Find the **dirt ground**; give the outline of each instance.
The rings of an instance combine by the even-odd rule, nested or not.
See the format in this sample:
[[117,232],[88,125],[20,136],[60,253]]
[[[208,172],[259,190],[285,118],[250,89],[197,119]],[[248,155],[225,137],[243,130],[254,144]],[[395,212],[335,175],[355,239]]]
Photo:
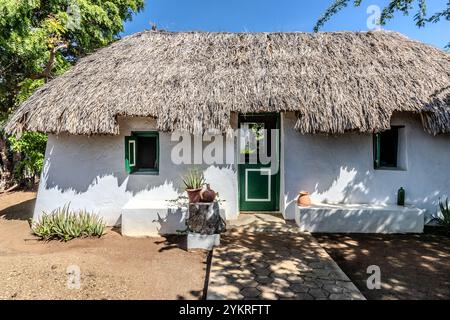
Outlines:
[[[404,299],[419,300],[450,299],[450,238],[442,235],[428,233],[421,235],[313,235],[361,291],[367,299]],[[381,290],[368,290],[366,282],[368,276],[367,267],[371,265],[376,265],[380,267],[381,273]]]
[[[206,271],[206,253],[201,251],[187,252],[183,249],[185,237],[151,238],[143,238],[139,239],[123,237],[115,230],[108,230],[107,234],[100,239],[78,239],[65,243],[53,241],[49,242],[39,241],[31,234],[28,219],[34,205],[35,192],[15,192],[8,194],[0,195],[0,299],[197,299],[202,298]],[[68,281],[76,280],[77,276],[69,273],[79,267],[80,273],[80,290],[74,285],[68,286]]]

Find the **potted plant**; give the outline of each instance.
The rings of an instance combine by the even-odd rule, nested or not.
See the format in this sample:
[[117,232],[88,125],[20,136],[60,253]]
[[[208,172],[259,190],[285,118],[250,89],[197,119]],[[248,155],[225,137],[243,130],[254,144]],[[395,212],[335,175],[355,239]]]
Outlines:
[[205,184],[205,180],[203,174],[197,170],[191,170],[182,178],[184,185],[185,185],[189,200],[190,203],[196,203],[201,201],[200,193],[204,184]]

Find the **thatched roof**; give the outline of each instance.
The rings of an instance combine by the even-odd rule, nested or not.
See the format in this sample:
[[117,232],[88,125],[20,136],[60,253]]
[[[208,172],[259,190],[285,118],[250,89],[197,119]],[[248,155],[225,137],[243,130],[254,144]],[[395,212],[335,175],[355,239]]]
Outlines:
[[229,128],[231,113],[296,111],[299,118],[295,128],[304,133],[341,133],[347,131],[372,132],[389,128],[392,112],[405,111],[420,113],[426,130],[433,134],[450,132],[450,105],[446,95],[450,92],[450,55],[436,48],[409,39],[398,33],[381,31],[376,32],[296,33],[217,33],[189,32],[177,33],[149,31],[127,37],[82,59],[68,72],[39,89],[14,114],[6,128],[9,133],[20,133],[23,129],[51,133],[90,134],[119,134],[117,116],[148,116],[157,118],[158,127],[164,131],[180,129],[196,132],[212,128],[224,131]]

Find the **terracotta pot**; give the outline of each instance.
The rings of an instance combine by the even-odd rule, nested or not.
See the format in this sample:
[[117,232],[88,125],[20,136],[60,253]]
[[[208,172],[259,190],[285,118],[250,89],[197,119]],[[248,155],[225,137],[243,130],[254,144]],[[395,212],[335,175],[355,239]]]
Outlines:
[[205,202],[207,203],[212,202],[215,200],[216,196],[216,192],[210,188],[210,184],[206,184],[202,190],[200,192],[200,196],[201,202]]
[[199,189],[186,189],[187,195],[188,193],[189,203],[196,203],[200,202],[201,198],[200,196],[201,188],[197,188]]
[[304,207],[309,206],[311,205],[311,201],[309,192],[303,191],[301,192],[300,192],[297,200],[297,204],[300,206]]

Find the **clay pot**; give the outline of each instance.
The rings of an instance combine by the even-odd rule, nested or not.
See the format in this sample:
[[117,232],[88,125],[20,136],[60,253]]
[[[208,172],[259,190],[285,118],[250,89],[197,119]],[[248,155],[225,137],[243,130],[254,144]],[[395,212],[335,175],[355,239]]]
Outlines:
[[311,205],[311,201],[309,192],[303,191],[302,190],[299,194],[297,201],[298,206],[306,207]]
[[200,192],[203,190],[200,188],[196,189],[186,189],[187,195],[188,193],[189,203],[197,203],[201,201]]
[[214,201],[216,197],[216,192],[210,188],[210,184],[206,184],[202,190],[201,188],[200,195],[201,202],[209,203]]

